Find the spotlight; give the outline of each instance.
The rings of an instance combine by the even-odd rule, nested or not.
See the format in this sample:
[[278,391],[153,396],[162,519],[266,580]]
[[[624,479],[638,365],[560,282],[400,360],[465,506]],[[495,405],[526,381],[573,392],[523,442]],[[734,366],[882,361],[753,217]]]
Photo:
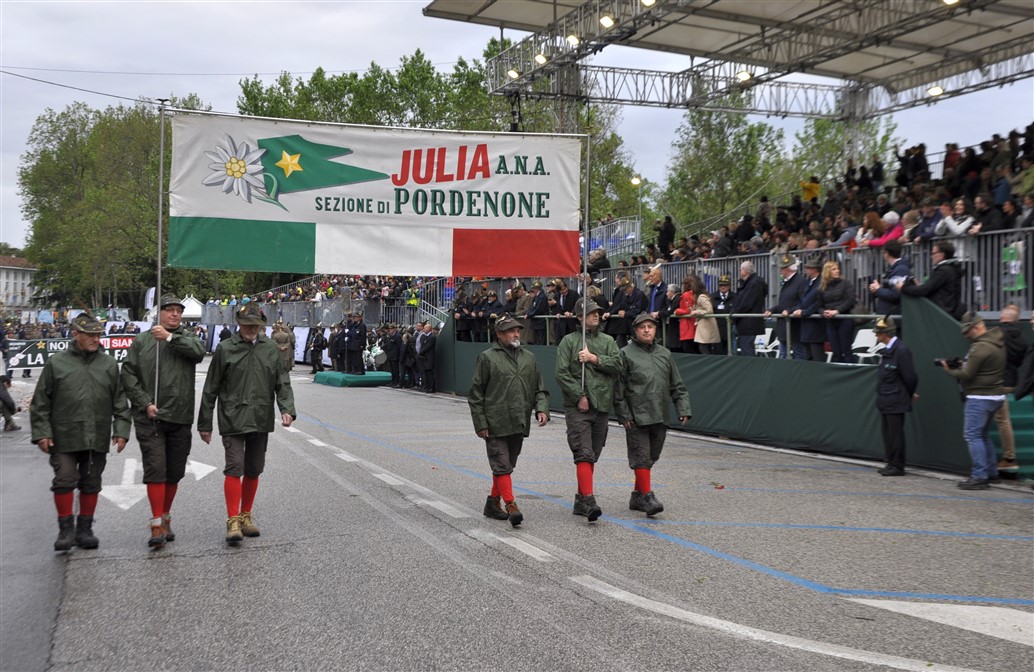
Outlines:
[[600,24],[605,28],[609,29],[613,27],[615,24],[614,18],[607,14],[603,14],[599,20]]
[[932,85],[928,90],[928,94],[932,97],[937,97],[943,95],[945,91],[940,85]]
[[534,60],[540,65],[544,65],[548,59],[543,53],[539,53],[534,56]]
[[639,186],[641,183],[641,178],[637,176],[631,178],[631,184],[634,186]]
[[958,3],[960,1],[958,0],[943,0],[944,5],[952,6]]
[[508,76],[512,79],[516,79],[520,77],[520,73],[516,69],[512,68],[507,71]]
[[576,47],[580,44],[580,40],[578,36],[574,34],[569,34],[566,38],[567,43],[572,47]]
[[641,4],[646,7],[651,7],[655,4],[656,0],[640,0]]
[[746,70],[740,70],[736,75],[736,79],[742,83],[744,83],[752,79],[753,74]]

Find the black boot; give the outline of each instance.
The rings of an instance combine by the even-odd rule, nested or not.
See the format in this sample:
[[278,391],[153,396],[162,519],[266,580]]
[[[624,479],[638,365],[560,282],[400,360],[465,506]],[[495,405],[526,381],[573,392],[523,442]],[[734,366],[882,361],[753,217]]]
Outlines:
[[483,516],[498,520],[507,520],[509,516],[502,508],[498,497],[488,496],[483,511]]
[[99,539],[93,534],[92,527],[94,520],[94,516],[86,516],[80,515],[77,520],[75,532],[75,542],[81,549],[96,549],[99,545]]
[[664,511],[664,507],[657,499],[653,491],[650,491],[642,495],[643,511],[649,516],[653,516]]
[[643,501],[643,497],[641,491],[633,490],[631,494],[629,505],[629,510],[640,511],[645,511],[645,507]]
[[584,514],[589,522],[594,522],[602,515],[602,511],[597,503],[594,495],[586,495],[583,499],[583,504],[585,512]]
[[579,493],[576,493],[572,513],[574,515],[587,516],[587,511],[585,503],[585,497]]
[[54,544],[54,551],[69,551],[75,543],[75,525],[74,516],[63,516],[58,518],[59,528],[59,534]]

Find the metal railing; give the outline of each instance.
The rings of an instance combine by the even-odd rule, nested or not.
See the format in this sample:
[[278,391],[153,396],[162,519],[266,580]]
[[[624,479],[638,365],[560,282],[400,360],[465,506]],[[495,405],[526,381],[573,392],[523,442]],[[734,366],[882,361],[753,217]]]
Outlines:
[[638,218],[627,217],[614,220],[590,229],[588,233],[588,252],[603,248],[610,259],[615,259],[622,256],[629,256],[641,253],[643,248],[642,224]]

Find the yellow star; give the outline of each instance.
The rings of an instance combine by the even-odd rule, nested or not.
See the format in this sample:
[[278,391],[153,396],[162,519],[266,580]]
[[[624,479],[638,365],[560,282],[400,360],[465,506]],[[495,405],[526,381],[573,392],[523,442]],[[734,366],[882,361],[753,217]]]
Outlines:
[[46,346],[45,341],[40,341],[36,343],[36,348],[39,349],[45,349]]
[[294,171],[303,171],[303,169],[300,165],[299,160],[301,155],[300,154],[289,155],[286,151],[282,151],[282,159],[274,165],[281,168],[285,173],[285,177],[289,177]]

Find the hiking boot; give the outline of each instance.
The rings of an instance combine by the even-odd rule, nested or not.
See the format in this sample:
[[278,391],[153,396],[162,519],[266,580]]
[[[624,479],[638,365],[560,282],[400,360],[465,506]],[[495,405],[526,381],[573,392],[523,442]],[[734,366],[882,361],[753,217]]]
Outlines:
[[58,517],[59,529],[59,534],[54,544],[54,551],[69,551],[75,543],[75,523],[74,516],[69,516]]
[[510,523],[514,527],[519,526],[523,521],[523,516],[515,501],[505,504],[505,510]]
[[630,510],[646,512],[643,502],[643,496],[641,492],[636,490],[633,490],[630,497],[629,506]]
[[989,489],[989,484],[987,480],[977,479],[971,478],[957,483],[958,488],[966,490],[984,490]]
[[488,496],[483,511],[483,515],[486,517],[498,520],[507,520],[509,516],[500,506],[500,499],[497,497]]
[[663,512],[664,508],[657,498],[652,490],[642,495],[643,511],[649,516],[653,516],[659,513]]
[[888,465],[883,468],[879,469],[878,472],[881,476],[889,477],[904,476],[906,472],[900,468]]
[[260,536],[260,531],[254,523],[252,519],[252,514],[249,510],[248,512],[243,512],[239,515],[240,527],[241,533],[246,537],[256,537]]
[[585,497],[579,493],[576,493],[572,512],[574,515],[587,516],[588,512],[585,503]]
[[21,429],[21,427],[12,421],[5,424],[4,429],[5,432],[12,431],[16,431]]
[[596,521],[602,514],[602,509],[598,506],[594,495],[586,495],[583,500],[585,508],[587,520],[590,522]]
[[80,515],[77,519],[75,534],[75,542],[81,549],[96,549],[99,545],[99,539],[93,534],[92,527],[94,520],[94,516],[86,516]]
[[164,532],[164,535],[167,542],[171,542],[175,541],[176,536],[174,532],[171,528],[171,518],[170,514],[162,514],[161,525]]
[[151,537],[148,541],[148,546],[155,549],[160,549],[166,544],[167,538],[165,535],[163,526],[160,524],[156,525],[152,524],[150,526]]
[[236,544],[243,541],[244,537],[241,530],[240,520],[238,516],[227,518],[226,542],[230,544]]
[[997,465],[997,468],[999,471],[1004,470],[1017,470],[1019,467],[1018,463],[1016,459],[1008,460],[1003,458]]

